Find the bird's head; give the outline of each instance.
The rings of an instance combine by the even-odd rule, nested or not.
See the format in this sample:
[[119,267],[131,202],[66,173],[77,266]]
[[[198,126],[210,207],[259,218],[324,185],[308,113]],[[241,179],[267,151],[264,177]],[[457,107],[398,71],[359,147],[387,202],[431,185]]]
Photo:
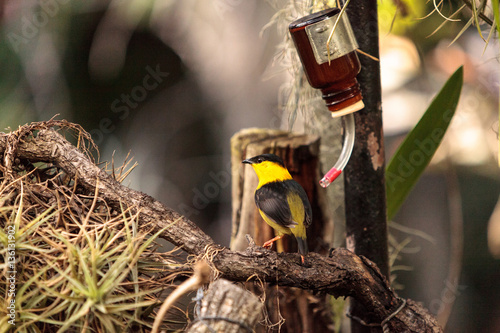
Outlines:
[[276,155],[272,154],[262,154],[242,161],[242,163],[250,164],[255,171],[259,179],[259,187],[267,183],[271,182],[287,180],[292,178],[290,174],[286,168],[282,159]]

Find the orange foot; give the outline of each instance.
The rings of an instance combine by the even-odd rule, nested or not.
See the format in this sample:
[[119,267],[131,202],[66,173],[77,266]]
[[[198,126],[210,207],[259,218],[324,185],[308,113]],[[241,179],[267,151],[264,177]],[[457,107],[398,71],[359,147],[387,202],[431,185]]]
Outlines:
[[304,263],[304,257],[305,256],[301,255],[301,261],[303,265]]
[[279,235],[281,236],[277,236],[265,242],[263,245],[264,248],[269,249],[271,248],[273,243],[278,240],[282,238],[283,238],[284,235]]

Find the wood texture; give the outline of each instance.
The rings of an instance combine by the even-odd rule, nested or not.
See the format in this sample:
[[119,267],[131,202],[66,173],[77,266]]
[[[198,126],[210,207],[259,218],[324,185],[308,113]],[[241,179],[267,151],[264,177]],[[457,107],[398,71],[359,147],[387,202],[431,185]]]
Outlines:
[[[309,290],[318,294],[328,294],[338,297],[353,297],[364,306],[370,317],[376,322],[381,322],[396,310],[400,303],[398,296],[389,286],[385,278],[373,262],[346,249],[340,248],[333,250],[329,257],[311,252],[306,258],[305,265],[301,263],[300,255],[296,253],[278,253],[251,245],[244,251],[234,251],[217,244],[192,222],[144,193],[130,189],[120,184],[94,164],[82,151],[72,145],[54,130],[47,129],[51,122],[32,125],[38,131],[36,135],[28,134],[11,139],[18,134],[0,134],[0,152],[3,156],[3,161],[17,158],[55,164],[90,191],[95,191],[96,187],[101,198],[110,204],[119,208],[120,204],[140,210],[139,225],[154,224],[157,231],[169,226],[160,236],[193,256],[210,260],[213,270],[221,277],[234,281],[247,281],[252,279]],[[419,304],[409,300],[405,308],[387,323],[391,332],[442,332],[435,319]],[[9,172],[4,162],[1,172]]]
[[[233,184],[233,214],[236,218],[233,222],[233,238],[231,244],[231,250],[245,250],[248,246],[247,234],[251,235],[255,242],[260,245],[275,236],[273,229],[267,225],[261,217],[255,204],[254,195],[258,180],[252,167],[242,164],[241,160],[265,153],[273,153],[281,157],[293,178],[302,185],[308,196],[312,207],[313,217],[311,226],[307,230],[309,250],[326,254],[331,245],[323,239],[333,240],[333,222],[327,212],[325,192],[318,184],[319,179],[319,137],[313,135],[297,134],[284,131],[261,129],[242,130],[233,136],[231,143],[233,170],[233,180],[238,182]],[[332,315],[329,300],[326,295],[314,295],[307,291],[294,288],[277,288],[276,286],[266,287],[261,291],[259,286],[248,284],[248,288],[266,295],[266,307],[269,319],[271,325],[279,326],[282,332],[311,332],[320,331],[327,332],[333,329]],[[293,236],[286,236],[272,247],[285,252],[297,253],[297,243]],[[267,332],[267,327],[260,327],[257,332]]]
[[212,283],[206,292],[201,302],[200,312],[193,323],[187,331],[189,333],[203,333],[220,332],[235,333],[252,331],[258,321],[261,317],[263,304],[257,296],[227,280],[223,279],[219,279]]
[[[251,235],[256,243],[260,245],[274,236],[273,229],[266,224],[260,216],[255,204],[254,195],[258,182],[258,178],[250,166],[243,164],[241,160],[265,153],[273,153],[281,157],[284,161],[293,178],[302,185],[308,195],[309,200],[312,206],[314,222],[308,230],[308,244],[311,251],[326,253],[331,246],[323,241],[324,237],[331,242],[333,230],[333,222],[328,211],[324,190],[318,186],[319,174],[319,138],[313,135],[293,134],[285,131],[261,129],[248,129],[235,134],[231,140],[232,162],[232,175],[233,185],[232,190],[233,214],[233,221],[231,249],[240,251],[248,248],[247,234]],[[296,241],[291,237],[284,237],[284,251],[297,252]]]
[[[357,78],[362,91],[365,108],[355,113],[356,139],[352,155],[344,173],[345,187],[346,233],[347,247],[359,255],[365,256],[374,261],[385,276],[389,277],[388,245],[386,215],[385,172],[385,164],[382,119],[381,85],[380,78],[380,63],[360,54],[362,69]],[[379,59],[379,45],[377,1],[353,1],[347,8],[347,13],[352,24],[353,30],[361,50]],[[351,305],[351,313],[369,323],[374,320],[362,305],[354,301]],[[352,320],[352,333],[379,332],[382,330],[360,325],[356,320]]]

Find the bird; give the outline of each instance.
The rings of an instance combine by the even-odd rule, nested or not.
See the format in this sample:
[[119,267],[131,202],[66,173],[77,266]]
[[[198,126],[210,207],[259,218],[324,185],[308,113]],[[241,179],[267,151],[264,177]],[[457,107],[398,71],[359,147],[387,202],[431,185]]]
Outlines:
[[302,263],[304,263],[304,256],[308,254],[307,236],[306,229],[311,224],[312,218],[312,209],[306,193],[302,186],[294,180],[285,166],[283,160],[275,154],[263,154],[241,161],[252,166],[257,175],[259,182],[255,192],[255,202],[260,214],[266,223],[276,230],[277,236],[264,243],[262,247],[271,248],[275,241],[282,238],[285,234],[294,236],[297,241]]

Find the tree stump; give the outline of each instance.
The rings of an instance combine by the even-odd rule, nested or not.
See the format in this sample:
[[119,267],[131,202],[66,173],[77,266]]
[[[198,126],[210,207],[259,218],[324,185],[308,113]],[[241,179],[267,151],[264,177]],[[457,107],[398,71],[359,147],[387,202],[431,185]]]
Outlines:
[[217,332],[234,333],[251,331],[261,317],[262,309],[263,304],[258,297],[244,289],[229,281],[223,279],[219,279],[211,284],[202,301],[199,316],[187,331],[187,333],[204,333]]
[[[234,135],[231,140],[232,162],[232,208],[233,224],[231,242],[231,250],[242,251],[248,247],[247,234],[251,235],[258,246],[275,236],[273,229],[267,225],[260,215],[254,201],[254,193],[259,180],[251,167],[243,165],[241,160],[265,153],[272,153],[281,157],[293,178],[302,185],[308,196],[313,212],[312,225],[307,229],[308,245],[310,252],[327,253],[333,241],[333,221],[328,211],[326,194],[319,184],[320,175],[319,164],[319,136],[296,134],[280,130],[258,129],[245,129]],[[333,328],[332,315],[328,296],[315,296],[303,290],[273,286],[260,291],[257,286],[248,284],[248,288],[266,295],[266,308],[268,319],[268,326],[280,327],[282,332],[325,332]],[[296,240],[291,236],[286,236],[276,243],[279,252],[297,252]],[[264,332],[268,329],[263,326],[256,331]]]

